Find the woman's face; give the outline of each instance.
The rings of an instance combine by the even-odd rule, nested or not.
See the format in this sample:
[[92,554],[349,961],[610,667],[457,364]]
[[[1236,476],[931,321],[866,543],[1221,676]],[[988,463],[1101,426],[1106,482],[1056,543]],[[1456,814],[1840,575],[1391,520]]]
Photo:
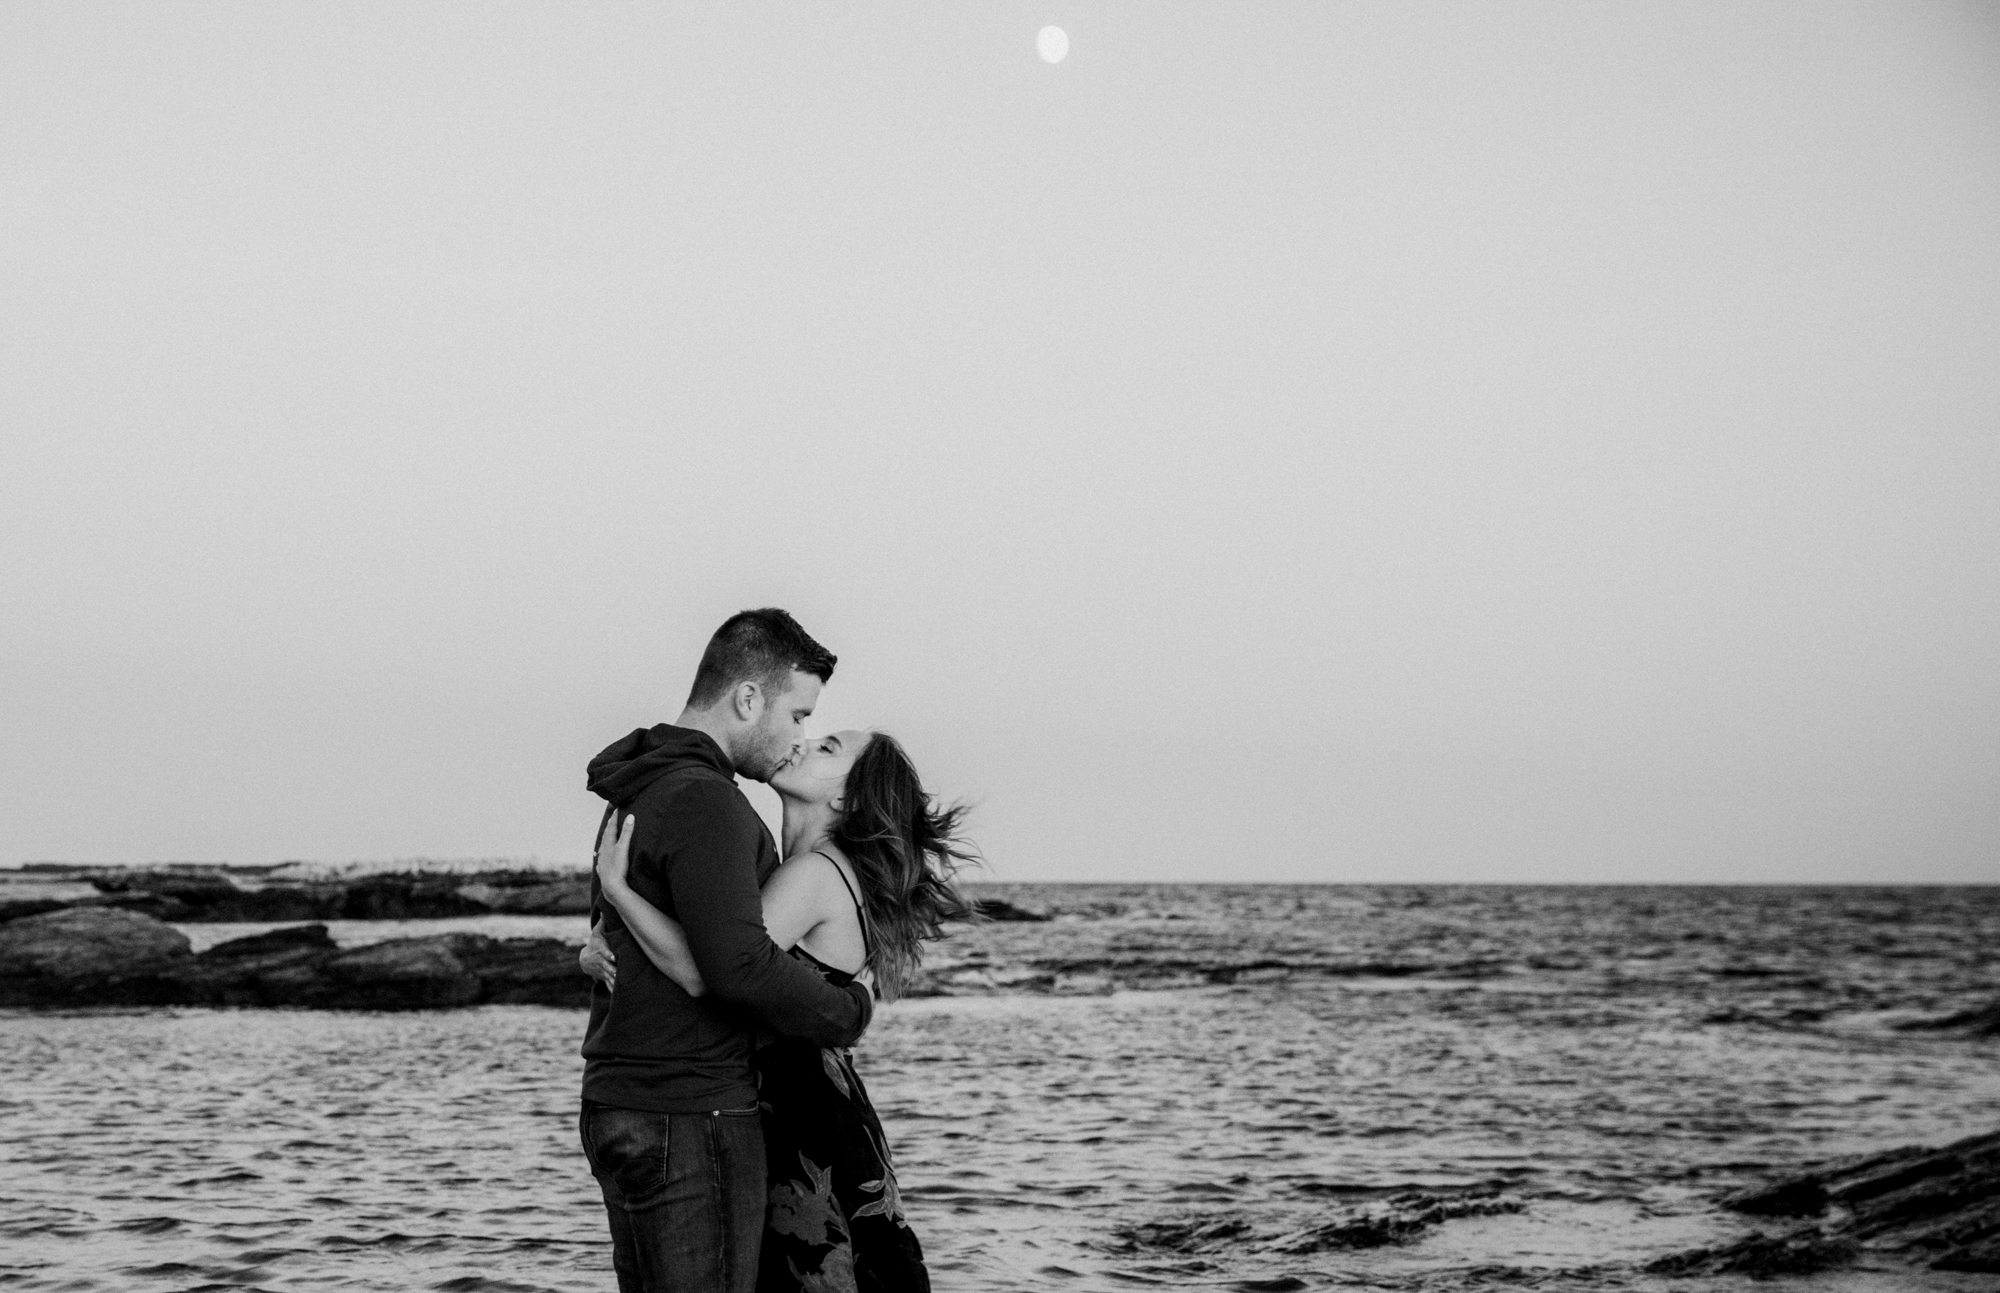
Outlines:
[[870,732],[846,730],[807,740],[800,757],[779,767],[769,780],[771,787],[789,798],[816,804],[832,804],[842,796],[849,770],[871,738]]

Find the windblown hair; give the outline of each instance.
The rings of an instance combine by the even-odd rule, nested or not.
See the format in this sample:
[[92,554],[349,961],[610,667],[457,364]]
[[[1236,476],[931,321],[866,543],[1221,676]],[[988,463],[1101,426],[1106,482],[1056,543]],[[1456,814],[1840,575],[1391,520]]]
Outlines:
[[831,835],[853,866],[859,880],[869,944],[868,965],[873,969],[878,993],[884,1000],[896,1000],[909,986],[921,962],[923,942],[943,937],[942,922],[974,918],[975,908],[958,889],[953,878],[962,865],[979,863],[978,850],[958,832],[967,807],[958,803],[939,806],[925,790],[907,753],[893,737],[877,731],[851,766],[844,787],[845,811]]
[[691,707],[703,709],[717,702],[741,681],[755,681],[773,697],[788,689],[793,669],[813,675],[824,682],[830,679],[838,659],[817,642],[784,609],[764,608],[734,614],[719,627],[706,647],[687,701]]

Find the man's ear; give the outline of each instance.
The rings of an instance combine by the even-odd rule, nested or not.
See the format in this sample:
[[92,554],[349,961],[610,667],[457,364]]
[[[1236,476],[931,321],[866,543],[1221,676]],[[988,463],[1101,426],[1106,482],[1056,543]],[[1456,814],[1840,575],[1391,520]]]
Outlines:
[[739,721],[749,722],[756,718],[761,709],[762,689],[758,683],[747,680],[738,684],[732,695],[732,706],[735,714]]

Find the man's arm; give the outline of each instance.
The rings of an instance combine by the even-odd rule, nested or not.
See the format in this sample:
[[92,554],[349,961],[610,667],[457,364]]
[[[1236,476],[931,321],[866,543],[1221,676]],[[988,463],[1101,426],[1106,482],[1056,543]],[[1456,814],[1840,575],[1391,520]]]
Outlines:
[[781,951],[766,933],[756,875],[757,842],[755,821],[724,797],[741,798],[733,786],[705,783],[689,787],[675,814],[679,848],[668,881],[673,907],[710,995],[753,1010],[780,1033],[832,1047],[850,1046],[865,1030],[872,1015],[872,995],[864,985],[835,988],[808,966]]

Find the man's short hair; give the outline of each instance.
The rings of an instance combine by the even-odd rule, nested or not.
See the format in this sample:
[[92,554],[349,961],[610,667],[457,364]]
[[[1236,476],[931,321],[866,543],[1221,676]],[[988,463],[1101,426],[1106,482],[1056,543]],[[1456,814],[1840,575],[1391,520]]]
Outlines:
[[702,710],[716,703],[741,681],[755,681],[772,697],[789,689],[791,671],[798,670],[828,682],[836,666],[836,657],[812,638],[787,612],[776,607],[742,611],[726,620],[711,638],[701,660],[688,700],[688,706]]

